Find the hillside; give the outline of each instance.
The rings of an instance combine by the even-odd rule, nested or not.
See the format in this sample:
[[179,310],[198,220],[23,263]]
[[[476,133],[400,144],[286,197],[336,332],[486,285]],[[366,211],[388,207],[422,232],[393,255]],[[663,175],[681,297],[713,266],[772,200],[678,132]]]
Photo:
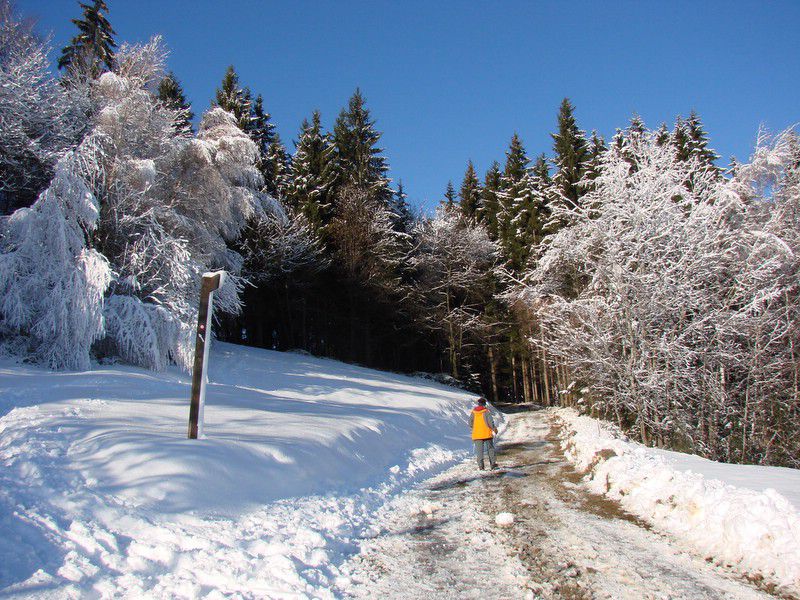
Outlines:
[[298,354],[273,352],[219,343],[212,350],[205,416],[205,440],[186,440],[190,379],[174,367],[158,374],[127,366],[100,366],[82,373],[51,372],[6,361],[0,367],[0,460],[0,588],[8,594],[78,596],[122,590],[177,597],[198,595],[203,590],[272,594],[297,593],[317,581],[324,590],[340,541],[366,523],[372,510],[405,485],[452,462],[468,449],[465,423],[469,394],[428,381],[385,373]]

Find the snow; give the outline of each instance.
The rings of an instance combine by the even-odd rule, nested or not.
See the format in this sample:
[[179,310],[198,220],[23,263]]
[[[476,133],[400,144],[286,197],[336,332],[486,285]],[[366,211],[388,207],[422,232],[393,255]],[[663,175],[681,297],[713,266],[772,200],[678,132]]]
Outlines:
[[500,526],[511,526],[514,522],[514,514],[507,512],[501,512],[496,515],[495,519],[495,523]]
[[233,595],[328,599],[338,575],[337,566],[355,547],[352,541],[367,532],[373,513],[397,492],[469,455],[467,418],[473,400],[468,393],[425,380],[374,371],[329,360],[214,343],[211,354],[204,440],[187,440],[190,378],[174,367],[159,374],[123,365],[100,366],[82,373],[53,372],[4,360],[0,365],[0,593],[17,597],[59,596],[185,597]]
[[561,441],[566,457],[584,476],[591,491],[617,500],[625,510],[678,540],[682,545],[716,562],[776,585],[780,591],[797,595],[800,590],[800,470],[776,467],[722,464],[692,455],[649,448],[626,440],[614,427],[568,409],[558,409],[553,412],[562,426]]

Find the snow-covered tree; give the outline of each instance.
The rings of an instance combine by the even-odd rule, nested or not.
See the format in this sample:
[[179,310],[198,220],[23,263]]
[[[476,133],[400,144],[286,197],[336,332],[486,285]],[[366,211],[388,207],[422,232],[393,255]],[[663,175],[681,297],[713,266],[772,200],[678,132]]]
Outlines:
[[564,367],[590,390],[586,407],[613,419],[648,443],[690,447],[713,458],[796,465],[798,420],[797,365],[795,352],[798,342],[798,220],[800,147],[796,133],[787,131],[770,144],[763,140],[749,165],[740,165],[733,180],[722,180],[699,154],[684,156],[663,141],[663,132],[629,132],[603,156],[599,176],[579,209],[558,208],[572,212],[572,223],[551,237],[539,263],[528,276],[528,286],[517,293],[532,309],[542,332],[532,340],[545,348],[551,361]]
[[109,259],[117,276],[105,305],[107,334],[98,349],[151,368],[162,368],[171,361],[187,367],[191,357],[193,328],[201,273],[224,268],[230,276],[216,296],[218,310],[235,314],[240,308],[239,295],[243,257],[230,248],[249,218],[259,211],[269,210],[272,202],[257,193],[262,181],[256,166],[258,154],[255,144],[238,126],[233,116],[217,106],[204,115],[197,137],[192,140],[175,132],[175,112],[156,99],[152,91],[162,79],[164,53],[159,39],[143,46],[123,47],[117,55],[118,70],[101,75],[92,91],[96,115],[94,133],[102,148],[100,167],[93,183],[101,204],[100,224],[93,243]]
[[314,111],[311,122],[304,119],[296,146],[296,150],[291,162],[290,182],[286,194],[288,203],[303,214],[310,224],[317,230],[321,230],[330,222],[333,204],[333,187],[336,180],[335,149],[328,136],[322,132],[320,111]]
[[287,277],[299,271],[314,273],[326,268],[328,261],[324,254],[321,240],[313,228],[302,214],[294,214],[281,208],[251,219],[242,235],[240,251],[245,260],[243,272],[249,282],[256,284],[267,284],[279,277]]
[[0,331],[15,335],[5,342],[19,345],[21,350],[51,368],[85,369],[89,367],[91,346],[104,332],[102,308],[103,297],[111,280],[111,270],[107,259],[87,245],[87,236],[95,229],[99,214],[98,202],[82,177],[82,161],[87,158],[78,152],[67,154],[58,162],[53,180],[31,207],[18,209],[5,223],[0,250]]
[[490,240],[484,226],[467,221],[459,212],[441,206],[433,218],[420,221],[415,232],[417,246],[412,255],[411,263],[416,272],[417,291],[422,305],[422,313],[425,326],[442,335],[446,340],[448,359],[453,377],[458,378],[461,374],[460,367],[466,346],[475,343],[477,333],[486,327],[482,309],[491,294],[490,279],[499,254],[497,245]]
[[589,146],[584,132],[579,129],[574,114],[574,108],[568,98],[564,98],[560,106],[558,117],[558,132],[552,135],[554,143],[556,173],[553,179],[555,186],[559,190],[558,201],[570,208],[579,205],[583,191],[579,184],[585,173],[589,157]]
[[8,1],[0,1],[0,214],[6,214],[21,206],[29,206],[53,177],[55,163],[68,149],[78,144],[86,126],[85,110],[89,103],[82,89],[65,89],[48,73],[47,46],[35,37],[28,26],[16,18]]

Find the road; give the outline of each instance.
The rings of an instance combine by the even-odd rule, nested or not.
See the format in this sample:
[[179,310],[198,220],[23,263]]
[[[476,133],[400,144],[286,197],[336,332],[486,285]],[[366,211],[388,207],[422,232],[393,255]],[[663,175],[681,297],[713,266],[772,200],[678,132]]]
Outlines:
[[[588,493],[561,454],[547,412],[538,411],[509,415],[509,425],[499,443],[499,471],[480,472],[471,460],[458,465],[386,504],[372,535],[360,541],[360,552],[342,567],[343,578],[339,593],[342,597],[423,599],[456,598],[507,599],[742,599],[775,598],[739,577],[684,551],[620,510],[614,503]],[[513,525],[501,527],[494,520],[500,511],[514,514]]]

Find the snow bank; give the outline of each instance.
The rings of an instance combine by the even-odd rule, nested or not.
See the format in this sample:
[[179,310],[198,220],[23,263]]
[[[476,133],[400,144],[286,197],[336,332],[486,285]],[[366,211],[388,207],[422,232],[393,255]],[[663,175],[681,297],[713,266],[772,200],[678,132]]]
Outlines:
[[473,401],[466,392],[419,379],[374,371],[329,360],[214,343],[210,359],[204,440],[187,440],[190,377],[175,369],[159,373],[117,365],[79,373],[54,372],[0,361],[0,595],[78,597],[196,597],[211,594],[275,597],[330,597],[337,565],[369,524],[372,513],[394,493],[466,456],[470,445],[467,417]]
[[567,458],[579,471],[586,472],[586,480],[591,490],[617,500],[625,510],[643,519],[656,528],[676,538],[687,547],[714,561],[776,585],[782,592],[800,594],[800,471],[786,468],[722,464],[691,455],[653,449],[629,441],[612,425],[578,414],[570,409],[556,409],[554,413],[561,427],[561,444]]

